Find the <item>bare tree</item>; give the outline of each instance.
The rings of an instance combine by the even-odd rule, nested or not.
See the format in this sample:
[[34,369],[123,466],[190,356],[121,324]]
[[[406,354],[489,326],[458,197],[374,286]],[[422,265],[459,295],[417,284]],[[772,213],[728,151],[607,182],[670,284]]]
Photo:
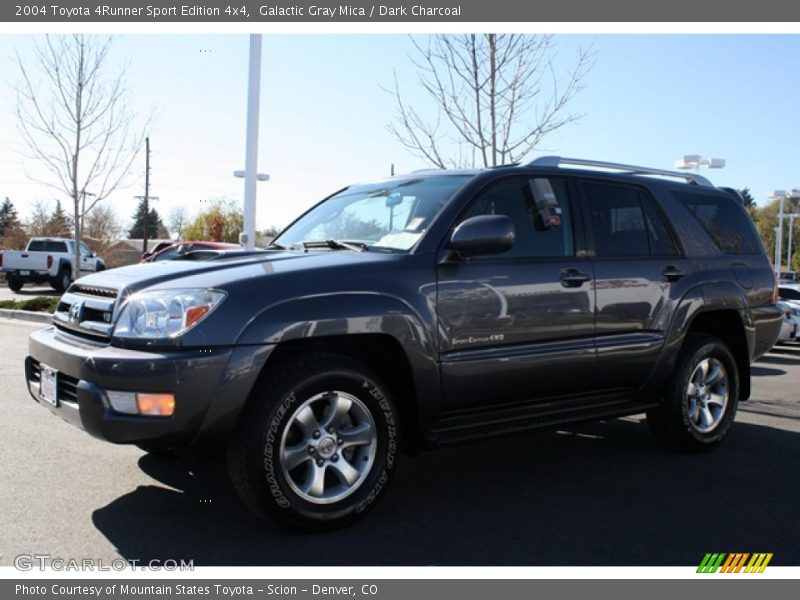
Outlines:
[[392,92],[396,105],[396,117],[388,128],[406,148],[439,168],[473,166],[480,165],[485,167],[517,162],[537,147],[546,135],[581,118],[580,114],[566,112],[567,104],[584,88],[584,80],[593,63],[593,51],[584,49],[579,50],[572,69],[559,79],[554,66],[555,44],[551,35],[491,34],[440,35],[430,36],[425,46],[412,38],[417,54],[410,60],[419,70],[419,83],[432,101],[438,116],[429,120],[416,108],[405,101],[396,77]]
[[112,207],[106,204],[96,206],[85,215],[83,232],[85,239],[92,241],[92,249],[102,255],[111,244],[119,239],[124,231],[124,228],[117,214]]
[[71,199],[75,244],[73,275],[76,279],[79,274],[79,242],[83,234],[84,218],[95,205],[126,184],[133,163],[139,151],[149,119],[140,127],[135,127],[136,115],[127,105],[128,92],[125,87],[125,68],[110,74],[109,53],[113,39],[76,35],[48,37],[34,46],[34,59],[29,66],[17,52],[16,58],[21,78],[16,88],[17,96],[16,110],[19,128],[35,160],[41,164],[47,177],[28,176],[65,194]]
[[180,240],[189,222],[188,209],[182,205],[172,209],[169,215],[168,224],[170,232],[176,235],[176,239]]
[[33,203],[33,208],[31,215],[26,224],[28,233],[31,237],[44,236],[49,236],[54,235],[51,227],[52,219],[52,212],[49,207],[49,203],[42,200],[38,200]]

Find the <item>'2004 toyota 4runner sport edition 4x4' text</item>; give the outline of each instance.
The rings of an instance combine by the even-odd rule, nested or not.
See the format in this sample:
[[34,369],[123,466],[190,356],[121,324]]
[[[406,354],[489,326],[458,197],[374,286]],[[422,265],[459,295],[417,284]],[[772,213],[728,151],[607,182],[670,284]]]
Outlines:
[[25,369],[30,392],[37,401],[94,436],[116,443],[136,444],[148,450],[226,446],[230,476],[241,498],[255,513],[307,528],[327,528],[350,521],[369,509],[385,491],[400,451],[643,412],[655,436],[671,446],[700,451],[718,445],[732,424],[738,403],[750,397],[750,363],[772,347],[783,319],[775,303],[775,278],[760,241],[735,191],[716,188],[701,176],[591,161],[544,156],[528,165],[464,171],[426,171],[343,189],[309,210],[281,233],[269,249],[208,262],[168,261],[113,270],[76,280],[60,300],[52,327],[31,334]]

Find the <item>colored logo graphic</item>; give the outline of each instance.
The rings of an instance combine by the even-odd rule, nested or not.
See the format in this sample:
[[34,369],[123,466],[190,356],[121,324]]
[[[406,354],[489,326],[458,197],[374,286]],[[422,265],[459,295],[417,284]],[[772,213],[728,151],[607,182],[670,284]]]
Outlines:
[[773,553],[706,553],[697,570],[698,573],[737,573],[741,572],[746,573],[763,573],[773,556]]

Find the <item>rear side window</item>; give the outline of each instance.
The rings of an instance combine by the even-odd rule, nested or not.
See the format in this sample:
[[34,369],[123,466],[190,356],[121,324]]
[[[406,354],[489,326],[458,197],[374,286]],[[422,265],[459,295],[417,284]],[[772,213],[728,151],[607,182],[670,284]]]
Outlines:
[[635,187],[596,182],[583,182],[583,190],[588,206],[591,231],[594,243],[595,255],[601,257],[647,256],[653,255],[664,256],[677,255],[677,249],[667,227],[648,197]]
[[676,198],[686,206],[716,245],[723,253],[737,255],[758,254],[762,253],[762,246],[746,214],[734,198],[700,193],[673,192]]
[[65,242],[61,242],[52,240],[32,240],[28,247],[28,251],[37,252],[66,253],[68,250]]

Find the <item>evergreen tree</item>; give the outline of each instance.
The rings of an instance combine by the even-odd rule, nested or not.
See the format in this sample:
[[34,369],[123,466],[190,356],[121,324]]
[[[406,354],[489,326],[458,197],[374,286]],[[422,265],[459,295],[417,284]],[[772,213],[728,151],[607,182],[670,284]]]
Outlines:
[[749,187],[742,188],[740,191],[743,201],[743,205],[748,209],[756,205],[755,199],[753,197]]
[[[129,230],[128,234],[130,239],[140,239],[144,237],[145,205],[144,199],[141,199],[133,216],[133,225]],[[147,234],[148,239],[158,239],[160,231],[163,231],[164,226],[161,220],[160,216],[154,208],[150,208],[147,214]]]
[[48,229],[51,233],[51,235],[58,237],[72,237],[72,227],[68,216],[62,206],[60,200],[57,200],[56,207],[48,222]]
[[16,209],[8,197],[5,197],[4,202],[0,206],[0,236],[4,236],[20,226]]

